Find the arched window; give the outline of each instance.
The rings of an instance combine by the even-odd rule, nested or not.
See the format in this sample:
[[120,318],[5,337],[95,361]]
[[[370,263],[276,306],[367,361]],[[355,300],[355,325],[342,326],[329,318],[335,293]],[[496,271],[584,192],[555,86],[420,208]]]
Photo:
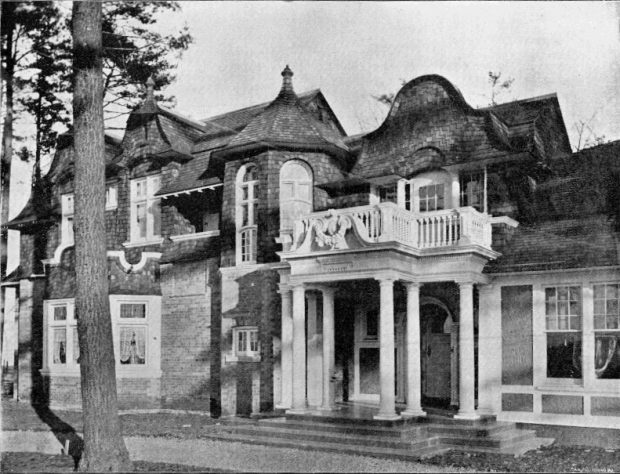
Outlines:
[[237,177],[236,195],[237,209],[236,223],[237,227],[237,261],[241,263],[255,263],[257,251],[257,214],[258,192],[258,177],[256,165],[251,164],[242,166],[239,171]]
[[287,162],[282,166],[280,174],[280,230],[292,230],[295,219],[312,211],[313,206],[312,191],[312,173],[308,165],[301,161],[297,160],[292,160]]

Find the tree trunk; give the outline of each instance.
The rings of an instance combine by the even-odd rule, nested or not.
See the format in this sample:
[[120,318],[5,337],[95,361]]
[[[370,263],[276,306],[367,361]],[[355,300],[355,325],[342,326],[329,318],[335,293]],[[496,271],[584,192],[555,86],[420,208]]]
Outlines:
[[[5,24],[10,25],[6,33],[5,44],[1,46],[6,49],[5,55],[6,60],[5,67],[2,73],[6,96],[5,103],[5,112],[3,128],[2,149],[0,160],[0,227],[8,223],[10,189],[11,167],[13,152],[13,86],[15,63],[13,38],[14,30],[14,12],[16,4],[4,2],[0,5],[5,19]],[[8,253],[8,230],[0,229],[0,279],[6,276]],[[0,289],[0,348],[4,343],[5,289]]]
[[73,104],[74,124],[75,194],[75,243],[76,307],[78,322],[83,417],[84,421],[84,450],[80,464],[80,471],[130,471],[132,467],[121,433],[117,401],[115,364],[108,294],[107,263],[104,214],[105,182],[103,108],[101,2],[82,1],[73,3],[73,35],[75,83]]

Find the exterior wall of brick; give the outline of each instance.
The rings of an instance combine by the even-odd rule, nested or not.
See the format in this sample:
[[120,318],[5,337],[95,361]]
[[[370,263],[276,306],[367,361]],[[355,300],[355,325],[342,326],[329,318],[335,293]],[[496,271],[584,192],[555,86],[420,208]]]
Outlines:
[[194,406],[208,411],[211,395],[210,361],[211,355],[211,304],[212,296],[210,276],[217,271],[217,261],[211,260],[162,265],[162,399],[165,406]]

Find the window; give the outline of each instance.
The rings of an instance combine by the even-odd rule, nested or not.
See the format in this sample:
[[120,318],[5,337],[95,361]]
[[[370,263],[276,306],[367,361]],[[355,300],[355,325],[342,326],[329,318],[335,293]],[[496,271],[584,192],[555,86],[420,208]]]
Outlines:
[[59,369],[76,368],[79,360],[79,345],[77,331],[77,319],[74,312],[74,307],[72,302],[67,300],[62,302],[57,302],[49,306],[47,313],[49,330],[47,333],[47,345],[49,353],[48,359],[51,366]]
[[390,202],[397,203],[397,184],[395,183],[391,185],[379,187],[379,192],[380,202]]
[[433,184],[431,185],[419,187],[419,208],[420,212],[440,210],[444,209],[444,184]]
[[366,319],[365,338],[370,339],[378,339],[378,328],[379,314],[379,310],[366,311]]
[[259,357],[259,350],[258,329],[255,327],[239,327],[237,328],[233,328],[233,352],[234,356]]
[[160,189],[160,175],[131,180],[130,189],[131,209],[130,214],[131,223],[130,227],[131,241],[149,241],[158,238],[161,233],[161,218],[160,199],[154,197],[155,193]]
[[117,208],[117,185],[111,185],[106,188],[105,207],[106,210],[112,210]]
[[581,290],[580,286],[560,286],[545,289],[546,340],[547,350],[547,378],[565,378],[580,379],[582,375],[582,366],[581,362],[582,352],[581,315],[582,315]]
[[460,176],[460,206],[464,207],[466,206],[470,206],[482,212],[484,209],[484,171],[477,171],[472,173],[467,173]]
[[620,379],[620,284],[601,284],[593,286],[594,308],[594,338],[595,378],[600,379]]
[[257,237],[257,226],[258,180],[257,169],[255,165],[250,164],[242,167],[239,171],[237,178],[237,245],[237,261],[241,263],[252,263],[256,262]]
[[[110,295],[110,305],[115,356],[119,377],[157,377],[161,376],[160,363],[161,344],[160,340],[161,326],[161,317],[160,313],[161,297],[157,296]],[[44,327],[44,371],[79,377],[79,364],[80,352],[77,328],[77,318],[74,307],[74,299],[45,301],[44,309],[46,323]]]
[[61,242],[64,244],[70,245],[74,243],[74,230],[73,226],[74,218],[74,194],[66,194],[61,196]]
[[280,230],[292,230],[294,225],[294,221],[311,212],[313,207],[313,199],[312,174],[309,168],[304,162],[297,160],[292,160],[285,163],[282,167],[280,174]]

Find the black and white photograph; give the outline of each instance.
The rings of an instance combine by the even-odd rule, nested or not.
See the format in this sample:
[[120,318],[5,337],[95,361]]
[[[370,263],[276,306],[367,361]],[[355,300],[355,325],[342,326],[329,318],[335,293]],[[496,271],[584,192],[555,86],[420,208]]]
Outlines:
[[83,1],[1,1],[0,188],[0,232],[1,472],[618,472],[620,468],[620,1]]

